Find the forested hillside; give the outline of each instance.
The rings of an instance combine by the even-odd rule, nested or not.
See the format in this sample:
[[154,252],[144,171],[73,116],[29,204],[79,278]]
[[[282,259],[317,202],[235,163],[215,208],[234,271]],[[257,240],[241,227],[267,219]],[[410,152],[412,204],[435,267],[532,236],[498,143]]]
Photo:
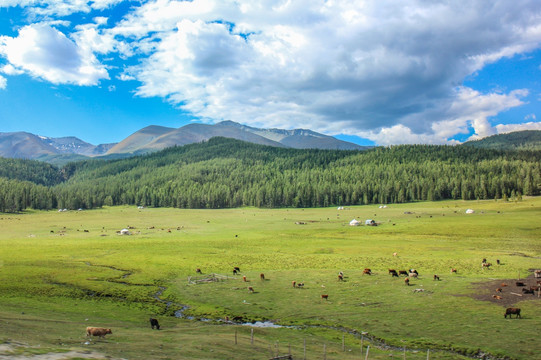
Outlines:
[[503,150],[541,150],[541,131],[531,130],[522,131],[495,135],[478,140],[473,141],[469,141],[463,144],[463,146],[469,146],[481,148]]
[[460,146],[409,145],[380,147],[364,151],[300,150],[262,146],[225,138],[214,138],[204,143],[170,148],[153,154],[120,160],[91,160],[69,164],[56,172],[67,181],[46,186],[12,180],[0,182],[0,211],[18,211],[28,207],[47,209],[58,207],[74,209],[126,204],[162,207],[197,208],[217,208],[246,206],[269,207],[310,207],[382,203],[396,203],[420,200],[512,198],[524,195],[539,195],[541,191],[541,151],[500,151]]

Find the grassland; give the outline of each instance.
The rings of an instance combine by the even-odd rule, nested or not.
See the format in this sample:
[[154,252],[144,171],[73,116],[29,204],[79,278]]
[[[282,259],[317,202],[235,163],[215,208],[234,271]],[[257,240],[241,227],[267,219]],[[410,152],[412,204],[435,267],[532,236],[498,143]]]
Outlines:
[[[527,198],[520,202],[486,201],[452,201],[394,205],[384,209],[374,206],[309,209],[262,209],[250,208],[219,210],[141,209],[130,207],[115,207],[89,211],[49,212],[30,211],[20,214],[0,214],[0,341],[25,342],[27,351],[60,352],[79,347],[117,358],[196,359],[267,359],[278,349],[283,355],[290,345],[295,356],[302,358],[304,340],[307,345],[307,358],[322,358],[324,345],[328,359],[359,359],[362,332],[365,346],[370,345],[371,360],[400,356],[405,345],[408,359],[426,359],[426,349],[431,349],[434,359],[457,359],[485,352],[494,358],[527,359],[539,357],[537,332],[541,325],[541,302],[531,295],[516,298],[516,306],[522,309],[523,319],[504,319],[505,306],[496,302],[476,300],[474,296],[487,291],[475,284],[499,279],[506,280],[530,276],[532,268],[541,268],[541,198]],[[223,324],[225,318],[241,317],[243,321],[271,321],[291,328],[255,328],[253,346],[249,326]],[[216,273],[230,276],[227,281],[194,285],[187,284],[197,267],[205,274]],[[114,335],[85,345],[84,328],[88,326],[111,327]],[[421,275],[407,287],[402,279],[391,278],[387,269],[417,269]],[[348,227],[350,219],[373,219],[380,223],[378,227]],[[164,330],[150,331],[148,316],[158,316]],[[194,320],[170,316],[184,304],[190,307],[183,313]],[[131,226],[132,236],[120,236],[115,232]],[[481,267],[483,257],[494,264],[489,270]],[[304,288],[292,288],[292,281],[305,282]],[[240,266],[242,275],[232,276],[233,266]],[[345,282],[337,282],[338,271],[344,271]],[[362,275],[363,268],[371,268],[375,275]],[[475,214],[465,215],[466,208],[475,208]],[[511,286],[503,292],[521,292]],[[441,281],[433,281],[433,274],[440,274]],[[321,294],[329,294],[328,301],[319,299]],[[259,280],[259,273],[265,273],[266,281]],[[377,348],[383,341],[388,348]],[[214,320],[202,323],[201,318]]]

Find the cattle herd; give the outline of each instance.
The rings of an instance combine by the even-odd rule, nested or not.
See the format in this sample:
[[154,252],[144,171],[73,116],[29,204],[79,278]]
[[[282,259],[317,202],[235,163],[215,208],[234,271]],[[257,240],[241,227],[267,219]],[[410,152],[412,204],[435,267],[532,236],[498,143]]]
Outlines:
[[[395,277],[405,276],[404,281],[405,285],[410,286],[410,278],[416,278],[420,275],[416,269],[402,270],[388,269],[388,274]],[[111,329],[99,327],[86,327],[86,337],[96,336],[104,339],[106,334],[112,334]],[[526,288],[525,282],[516,280],[515,285],[522,288],[522,294],[533,294],[537,291],[541,291],[541,280],[537,280],[537,285]],[[520,308],[509,307],[505,310],[504,318],[515,316],[515,318],[522,318]],[[149,319],[152,329],[160,330],[160,326],[158,320],[154,318]],[[292,288],[304,288],[304,282],[292,281]],[[372,275],[373,273],[370,268],[365,268],[361,275]],[[482,264],[482,268],[490,268],[492,264],[483,259]],[[343,271],[338,272],[338,281],[343,282],[345,278]],[[496,289],[496,293],[502,293],[504,287],[509,286],[503,282],[500,287]],[[541,270],[535,270],[534,274],[535,278],[541,278]],[[233,275],[240,274],[240,268],[236,266],[233,269]],[[329,300],[329,294],[320,294],[321,300]],[[500,295],[492,295],[493,299],[500,300],[504,298]],[[440,281],[440,276],[434,273],[433,278],[434,281]],[[253,285],[246,287],[250,293],[254,293]],[[265,281],[265,275],[261,272],[259,280]],[[457,269],[451,267],[451,274],[457,273]],[[197,268],[195,273],[202,274],[201,268]],[[247,277],[242,275],[243,282],[248,282]],[[422,292],[424,289],[415,289],[414,292]],[[500,265],[500,260],[496,260],[496,264]]]

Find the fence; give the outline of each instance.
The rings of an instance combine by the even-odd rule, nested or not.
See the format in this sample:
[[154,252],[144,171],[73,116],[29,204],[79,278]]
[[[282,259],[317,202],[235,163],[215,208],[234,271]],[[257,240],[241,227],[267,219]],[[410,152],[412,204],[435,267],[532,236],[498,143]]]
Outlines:
[[264,352],[266,346],[269,360],[275,360],[290,359],[301,360],[321,359],[325,360],[338,359],[361,359],[359,360],[380,359],[425,359],[430,360],[431,354],[430,349],[426,350],[426,358],[423,350],[408,350],[406,347],[383,350],[378,348],[378,353],[374,355],[374,344],[372,344],[372,355],[371,352],[371,342],[362,335],[360,337],[360,346],[357,342],[354,346],[347,346],[345,334],[343,335],[341,343],[314,343],[308,344],[305,338],[301,344],[293,345],[290,343],[282,344],[278,341],[270,342],[268,340],[256,338],[254,328],[251,328],[249,336],[239,334],[237,327],[234,332],[234,344],[237,346],[251,346],[257,348],[258,352]]

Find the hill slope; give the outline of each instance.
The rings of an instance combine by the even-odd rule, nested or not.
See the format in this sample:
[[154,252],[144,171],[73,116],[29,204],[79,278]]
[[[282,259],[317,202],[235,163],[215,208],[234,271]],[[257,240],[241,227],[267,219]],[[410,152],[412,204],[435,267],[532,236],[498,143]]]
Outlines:
[[469,146],[481,148],[503,150],[541,150],[541,131],[531,130],[523,131],[495,135],[478,140],[465,142],[462,146]]

